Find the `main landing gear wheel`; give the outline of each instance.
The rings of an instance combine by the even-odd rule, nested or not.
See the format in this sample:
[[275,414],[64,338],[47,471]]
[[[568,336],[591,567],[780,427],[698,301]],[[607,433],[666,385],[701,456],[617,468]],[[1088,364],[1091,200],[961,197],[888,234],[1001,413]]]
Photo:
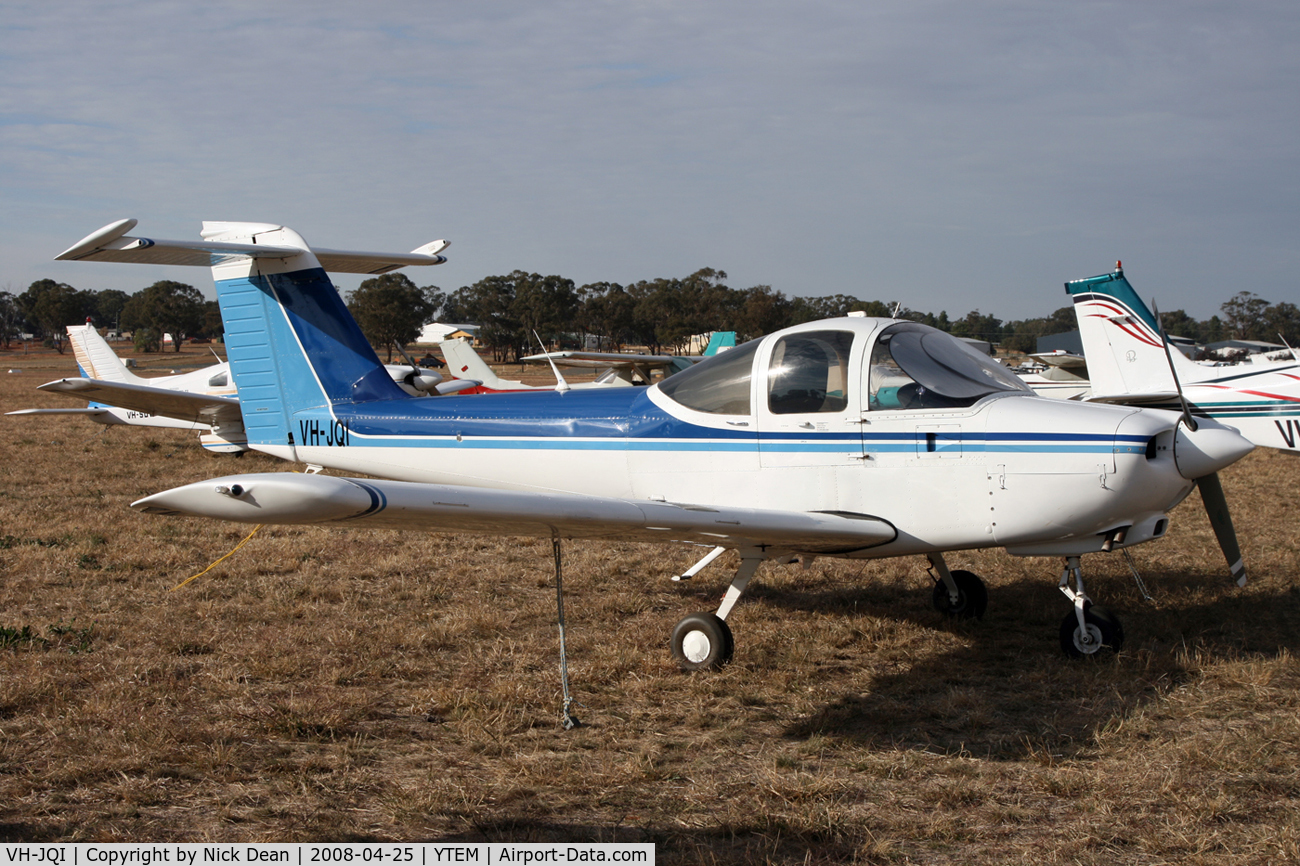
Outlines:
[[958,597],[955,604],[943,580],[935,580],[933,592],[933,602],[935,609],[944,614],[961,619],[981,619],[987,607],[988,599],[987,589],[983,581],[975,573],[965,570],[955,570],[950,572],[958,591]]
[[725,621],[714,614],[708,613],[697,613],[686,617],[678,623],[673,632],[671,640],[672,655],[682,669],[687,671],[719,669],[731,661],[734,651],[734,641],[730,630]]
[[1072,658],[1095,656],[1104,652],[1113,653],[1121,649],[1124,637],[1120,620],[1103,607],[1085,601],[1084,610],[1085,630],[1080,628],[1076,614],[1073,609],[1061,623],[1060,636],[1063,651]]

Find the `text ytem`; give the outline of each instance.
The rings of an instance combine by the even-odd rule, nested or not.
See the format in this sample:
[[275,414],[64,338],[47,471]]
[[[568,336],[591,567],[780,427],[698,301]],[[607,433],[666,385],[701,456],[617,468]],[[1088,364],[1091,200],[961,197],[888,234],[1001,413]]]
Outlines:
[[345,446],[349,444],[350,432],[346,422],[331,420],[323,423],[319,420],[301,419],[299,423],[302,446]]

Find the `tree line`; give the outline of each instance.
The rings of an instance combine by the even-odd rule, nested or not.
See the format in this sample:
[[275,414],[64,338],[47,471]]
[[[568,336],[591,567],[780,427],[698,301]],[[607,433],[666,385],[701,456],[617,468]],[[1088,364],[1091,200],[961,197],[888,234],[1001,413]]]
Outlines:
[[[537,337],[549,348],[582,346],[585,336],[594,336],[602,350],[617,351],[633,346],[654,352],[684,353],[692,336],[715,331],[735,331],[740,342],[795,324],[861,311],[869,316],[896,317],[924,323],[961,337],[985,340],[1016,352],[1034,352],[1038,337],[1077,329],[1073,306],[1062,307],[1049,316],[1006,321],[975,309],[960,318],[914,310],[895,300],[866,300],[847,294],[792,298],[766,285],[730,288],[725,271],[704,268],[686,277],[646,280],[626,285],[601,281],[579,286],[569,279],[516,270],[507,275],[490,276],[450,293],[433,286],[418,287],[403,273],[391,273],[363,281],[345,300],[369,340],[392,358],[392,346],[416,342],[424,324],[434,321],[480,325],[479,342],[497,361],[514,360],[537,349]],[[22,295],[0,290],[0,341],[6,349],[18,334],[31,331],[62,352],[66,326],[90,320],[98,326],[131,331],[137,349],[158,351],[164,333],[172,335],[176,351],[186,338],[221,338],[222,324],[216,301],[206,301],[196,287],[166,279],[130,295],[119,290],[85,291],[47,279],[34,282]],[[1221,305],[1220,314],[1198,321],[1181,310],[1163,313],[1162,321],[1168,333],[1207,343],[1234,338],[1300,344],[1300,308],[1289,302],[1273,303],[1244,290]]]
[[[735,331],[740,342],[792,325],[861,311],[869,316],[894,317],[920,322],[961,337],[985,340],[1013,352],[1034,353],[1039,337],[1078,329],[1073,306],[1062,307],[1049,316],[1006,321],[976,309],[955,320],[945,310],[935,314],[911,309],[896,300],[865,300],[848,294],[791,298],[765,284],[744,289],[728,287],[726,272],[705,267],[685,278],[663,278],[624,285],[604,281],[578,286],[570,279],[520,271],[489,277],[446,294],[435,286],[417,287],[405,274],[388,274],[365,281],[349,297],[349,308],[375,345],[413,342],[426,321],[480,325],[479,342],[497,361],[514,360],[537,349],[537,337],[549,348],[581,345],[584,337],[594,336],[602,350],[619,351],[631,345],[655,352],[683,353],[693,335],[719,331]],[[1221,305],[1220,314],[1200,322],[1179,309],[1161,315],[1166,332],[1207,343],[1234,338],[1300,344],[1300,308],[1289,302],[1273,304],[1245,290]]]
[[163,346],[163,334],[171,334],[176,352],[184,340],[198,337],[217,338],[223,333],[217,301],[207,301],[194,286],[168,280],[160,281],[131,295],[119,290],[79,290],[65,283],[44,279],[32,283],[26,291],[18,295],[0,290],[0,345],[7,349],[20,334],[29,332],[61,353],[65,350],[66,327],[90,321],[97,326],[132,332],[135,347],[143,351],[159,351]]

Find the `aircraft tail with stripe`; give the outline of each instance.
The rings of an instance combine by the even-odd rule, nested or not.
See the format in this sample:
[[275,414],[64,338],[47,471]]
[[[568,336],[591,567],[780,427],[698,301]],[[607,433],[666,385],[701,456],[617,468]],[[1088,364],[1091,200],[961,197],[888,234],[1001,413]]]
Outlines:
[[127,235],[138,223],[132,218],[106,225],[55,258],[59,260],[107,261],[211,267],[224,322],[227,355],[240,403],[248,444],[255,449],[294,461],[294,414],[316,410],[326,417],[337,404],[413,399],[395,383],[348,310],[325,270],[380,275],[404,266],[441,264],[447,260],[437,253],[449,245],[440,239],[403,254],[311,249],[298,233],[281,225],[246,222],[204,222],[200,241],[161,240]]
[[1153,400],[1175,398],[1177,390],[1170,368],[1171,360],[1183,385],[1207,379],[1209,372],[1172,347],[1168,359],[1156,317],[1133,290],[1117,263],[1115,272],[1065,283],[1066,291],[1072,298],[1079,326],[1094,400],[1115,396],[1146,397]]

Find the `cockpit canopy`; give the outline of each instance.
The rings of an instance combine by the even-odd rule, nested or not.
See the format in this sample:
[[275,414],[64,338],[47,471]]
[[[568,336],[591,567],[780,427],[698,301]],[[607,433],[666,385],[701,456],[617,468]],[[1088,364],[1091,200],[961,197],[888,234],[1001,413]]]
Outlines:
[[[862,331],[836,327],[829,321],[824,329],[789,332],[770,344],[765,399],[770,414],[834,413],[846,411],[852,386],[863,387],[862,404],[866,411],[942,409],[968,406],[991,393],[1033,393],[1013,372],[952,336],[928,326],[906,322],[890,324],[876,335],[864,377],[855,376],[849,360],[855,340],[869,339]],[[757,355],[764,340],[752,340],[662,381],[658,387],[663,394],[687,408],[708,414],[749,415],[753,410],[753,379]]]
[[937,409],[969,406],[984,396],[1004,392],[1033,393],[1019,377],[990,357],[982,354],[963,341],[930,327],[914,323],[901,323],[886,327],[872,348],[868,386],[868,409]]

